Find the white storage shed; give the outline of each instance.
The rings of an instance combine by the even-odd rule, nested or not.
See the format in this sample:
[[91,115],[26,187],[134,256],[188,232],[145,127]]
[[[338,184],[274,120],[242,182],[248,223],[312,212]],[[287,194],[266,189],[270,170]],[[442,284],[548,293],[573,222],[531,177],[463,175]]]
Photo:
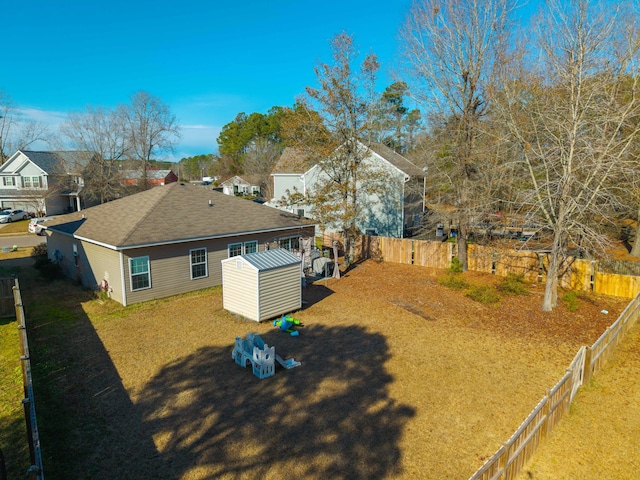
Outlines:
[[231,312],[258,322],[300,309],[302,304],[302,279],[301,260],[297,256],[285,249],[274,249],[231,257],[222,261],[223,308]]

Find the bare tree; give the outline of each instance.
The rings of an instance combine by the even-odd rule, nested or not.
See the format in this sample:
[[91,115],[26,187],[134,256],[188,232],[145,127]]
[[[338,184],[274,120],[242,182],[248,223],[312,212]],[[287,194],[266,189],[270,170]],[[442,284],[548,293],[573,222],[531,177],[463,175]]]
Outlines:
[[69,114],[67,120],[60,127],[61,133],[67,137],[76,149],[91,152],[93,156],[92,160],[88,163],[83,172],[84,184],[83,192],[88,198],[97,200],[101,203],[116,198],[122,194],[122,190],[119,178],[117,162],[126,156],[129,148],[127,131],[125,127],[125,119],[122,115],[120,110],[105,110],[101,108],[87,107],[84,112],[77,112]]
[[172,151],[180,137],[180,128],[168,105],[163,102],[160,98],[143,91],[139,91],[132,96],[130,105],[120,107],[122,114],[126,121],[129,137],[130,154],[132,158],[139,161],[142,177],[139,188],[143,190],[148,188],[147,173],[149,163],[154,157]]
[[370,54],[365,57],[359,70],[355,70],[353,65],[358,54],[350,35],[343,33],[332,38],[333,64],[322,63],[314,69],[321,88],[307,87],[305,96],[283,121],[283,134],[290,145],[298,148],[305,158],[318,166],[318,173],[312,190],[308,192],[304,201],[312,207],[314,217],[324,226],[340,231],[344,239],[345,263],[349,263],[353,255],[354,240],[359,233],[358,224],[364,210],[366,199],[372,192],[380,187],[378,173],[362,162],[369,153],[359,141],[368,139],[374,117],[371,109],[376,102],[374,90],[376,74],[379,66],[375,55]]
[[9,95],[0,90],[0,164],[3,164],[11,154],[18,150],[22,150],[27,148],[35,142],[41,140],[46,140],[48,135],[48,129],[43,123],[29,120],[20,116],[18,108]]
[[495,79],[497,68],[504,57],[509,30],[509,17],[516,4],[511,0],[422,0],[414,2],[401,33],[404,57],[412,95],[423,105],[432,128],[447,134],[446,148],[440,149],[440,167],[444,169],[450,187],[445,196],[456,209],[458,228],[457,238],[458,256],[465,271],[468,267],[467,256],[467,242],[470,224],[479,211],[487,208],[481,204],[476,187],[482,185],[480,171],[483,167],[479,157],[480,143],[480,137],[483,132],[482,121],[489,111],[489,90]]
[[271,198],[272,193],[271,188],[270,175],[277,160],[282,152],[282,147],[278,144],[266,138],[257,138],[250,146],[243,159],[244,171],[259,178],[262,188],[264,188],[266,198]]
[[606,237],[598,231],[597,223],[609,221],[617,204],[611,184],[626,168],[637,168],[637,162],[632,154],[632,146],[640,131],[637,121],[640,111],[639,42],[637,12],[627,3],[592,2],[587,0],[548,0],[535,25],[534,52],[519,65],[506,71],[501,101],[496,103],[513,141],[519,148],[519,162],[528,179],[520,191],[519,203],[522,209],[535,214],[551,234],[551,249],[542,309],[550,312],[557,304],[558,276],[574,249],[603,250],[606,245]]

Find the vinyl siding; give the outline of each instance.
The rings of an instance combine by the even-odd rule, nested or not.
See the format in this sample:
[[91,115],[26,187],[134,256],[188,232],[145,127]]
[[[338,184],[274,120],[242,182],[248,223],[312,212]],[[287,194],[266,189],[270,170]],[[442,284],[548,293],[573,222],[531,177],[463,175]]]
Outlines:
[[300,180],[301,174],[274,174],[274,188],[273,197],[275,200],[279,200],[287,195],[286,191],[288,190],[292,193],[294,192],[294,188],[298,190],[299,193],[304,193],[305,184]]
[[[290,230],[280,234],[273,232],[266,234],[248,235],[203,241],[181,243],[181,244],[124,250],[124,276],[126,289],[127,305],[210,287],[222,284],[222,267],[221,261],[228,258],[228,252],[227,248],[230,243],[257,241],[259,251],[264,250],[265,243],[279,237],[288,237],[296,234]],[[131,291],[129,272],[129,259],[142,256],[149,256],[151,279],[151,288],[135,291]],[[208,272],[208,277],[192,280],[190,272],[190,261],[189,252],[192,248],[207,248]],[[313,227],[308,227],[308,232],[313,232]]]
[[[212,242],[202,241],[170,245],[124,250],[124,278],[126,286],[127,304],[131,304],[169,296],[209,287],[221,284],[221,271],[215,272],[215,266],[214,259],[220,254],[213,249],[217,246]],[[150,282],[151,288],[132,291],[131,286],[129,259],[140,257],[149,257]],[[207,248],[208,276],[191,280],[191,267],[189,251],[195,248]]]
[[[83,284],[97,289],[103,280],[107,280],[109,287],[109,293],[111,298],[122,303],[122,284],[120,272],[119,252],[85,242],[80,242],[79,249],[82,253],[83,257],[82,261],[84,270],[82,277]],[[86,261],[86,268],[84,266]]]
[[289,266],[262,272],[260,274],[259,294],[260,298],[260,321],[269,319],[287,313],[301,309],[301,279],[300,264]]
[[[286,230],[281,233],[275,232],[259,234],[251,234],[219,239],[188,242],[172,245],[149,247],[123,250],[123,275],[120,274],[120,265],[119,252],[108,248],[80,241],[64,235],[50,232],[47,243],[49,259],[54,259],[54,253],[57,249],[62,256],[61,264],[66,275],[75,280],[81,280],[88,288],[97,288],[107,271],[109,284],[113,288],[112,299],[127,305],[215,286],[222,284],[222,270],[221,261],[228,258],[227,246],[231,243],[257,241],[259,251],[264,250],[265,243],[271,242],[280,237],[288,237],[301,233],[294,230]],[[143,256],[149,256],[151,288],[131,292],[129,259]],[[206,248],[208,277],[191,280],[190,250],[195,248]],[[72,246],[74,242],[78,245],[78,256],[79,266],[75,265]],[[305,228],[307,234],[313,234],[313,225]],[[125,299],[122,294],[121,278],[124,278]]]
[[[109,249],[61,235],[49,233],[47,243],[48,255],[51,261],[58,261],[66,276],[80,282],[85,287],[96,290],[103,279],[107,279],[111,290],[111,298],[122,303],[122,293],[118,252]],[[73,250],[74,242],[77,246],[77,262]]]
[[[222,265],[224,281],[223,290],[223,308],[231,312],[242,316],[252,320],[259,321],[258,300],[258,291],[257,293],[259,272],[240,257],[235,260],[225,261]],[[242,268],[237,269],[237,262],[241,262]]]

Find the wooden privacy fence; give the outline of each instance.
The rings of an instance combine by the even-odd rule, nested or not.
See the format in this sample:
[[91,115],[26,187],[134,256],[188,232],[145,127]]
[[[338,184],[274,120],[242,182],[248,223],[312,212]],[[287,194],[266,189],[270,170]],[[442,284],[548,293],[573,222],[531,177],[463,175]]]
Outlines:
[[13,292],[15,312],[17,319],[19,334],[22,372],[24,391],[24,397],[23,401],[30,453],[30,457],[31,465],[25,477],[26,478],[37,480],[44,480],[43,465],[35,408],[35,401],[34,397],[29,348],[26,329],[26,321],[20,292],[19,283],[17,279],[0,279],[0,283],[4,283],[5,280],[10,280],[14,282]]
[[[608,264],[603,265],[603,271],[599,271],[599,262],[594,260],[570,259],[562,268],[561,287],[577,290],[592,290],[597,293],[633,299],[617,319],[591,347],[581,347],[561,379],[547,393],[515,432],[469,480],[513,480],[541,443],[568,411],[578,389],[602,369],[606,361],[629,329],[636,323],[640,310],[640,276],[611,273],[612,267]],[[448,268],[455,253],[454,245],[448,242],[440,242],[365,236],[358,242],[360,258],[372,258],[384,261],[437,268]],[[505,276],[510,273],[522,274],[529,282],[546,282],[547,254],[538,252],[505,250],[471,244],[468,251],[469,270]],[[636,269],[615,265],[616,271],[635,273]]]
[[[455,253],[455,244],[447,242],[363,236],[356,243],[356,251],[361,259],[370,258],[391,262],[443,269],[448,268]],[[610,262],[570,258],[561,267],[561,276],[559,282],[561,287],[574,290],[592,291],[596,293],[626,298],[634,298],[640,291],[640,276],[635,276],[636,268],[617,266],[616,271],[625,271],[633,274],[611,273]],[[511,249],[500,249],[471,243],[468,247],[468,262],[469,270],[505,276],[511,273],[523,275],[528,282],[545,282],[549,256],[544,252],[522,251]]]
[[581,347],[564,375],[552,389],[548,392],[514,433],[469,480],[510,480],[515,478],[540,444],[569,410],[570,406],[579,387],[589,382],[592,376],[602,369],[606,361],[625,334],[636,323],[640,309],[640,294],[630,303],[617,319],[591,347]]

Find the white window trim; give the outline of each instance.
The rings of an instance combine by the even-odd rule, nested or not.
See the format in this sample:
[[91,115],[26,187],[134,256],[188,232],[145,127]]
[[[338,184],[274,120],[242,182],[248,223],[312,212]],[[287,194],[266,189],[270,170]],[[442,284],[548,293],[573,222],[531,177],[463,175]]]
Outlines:
[[[129,258],[129,282],[130,290],[133,292],[149,289],[152,287],[151,278],[150,265],[149,256],[142,256],[140,257],[133,257]],[[147,265],[147,269],[146,273],[148,277],[148,281],[149,285],[146,287],[134,289],[133,284],[132,261],[137,260],[142,258],[146,259]],[[143,275],[141,274],[135,274],[138,275]]]
[[291,236],[287,237],[282,237],[278,239],[278,244],[279,248],[283,248],[280,243],[285,240],[288,240],[288,247],[284,248],[290,252],[292,249],[291,241],[297,239],[298,241],[298,249],[300,248],[299,241],[300,236]]
[[[200,248],[189,249],[190,270],[190,274],[191,280],[199,279],[208,277],[208,263],[207,250],[205,246]],[[204,275],[196,277],[193,276],[193,269],[194,265],[202,265],[203,263],[205,267],[205,271]],[[194,263],[192,253],[196,251],[201,251],[202,249],[204,252],[204,261],[200,262]]]
[[258,244],[257,240],[252,240],[254,241],[250,241],[244,242],[243,249],[244,253],[254,253],[252,252],[248,252],[247,249],[247,245],[251,244],[255,245],[255,249],[254,252],[258,252]]
[[240,246],[240,252],[242,252],[238,255],[242,255],[242,253],[244,250],[244,246],[242,242],[235,242],[237,243],[228,244],[227,250],[228,254],[228,258],[230,258],[234,256],[239,256],[237,255],[231,255],[231,248],[234,247]]

